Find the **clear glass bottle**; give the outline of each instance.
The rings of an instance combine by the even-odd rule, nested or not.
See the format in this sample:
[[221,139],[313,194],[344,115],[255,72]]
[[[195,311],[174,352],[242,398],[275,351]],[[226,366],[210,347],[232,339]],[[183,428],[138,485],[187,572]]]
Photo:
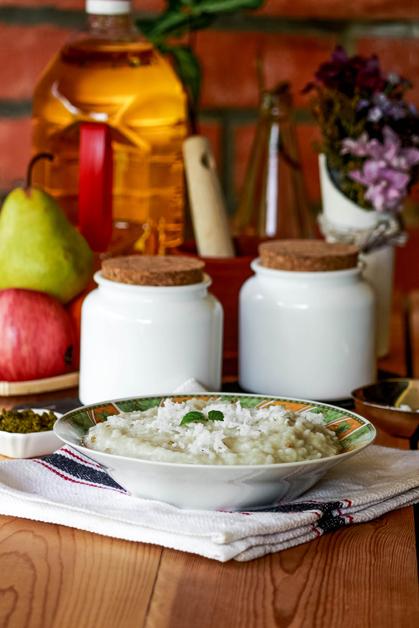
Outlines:
[[262,90],[259,118],[243,187],[236,212],[233,217],[232,224],[233,233],[236,237],[260,239],[279,238],[313,238],[314,230],[306,197],[302,172],[298,151],[295,127],[292,117],[292,99],[289,82],[281,82],[272,91]]
[[181,83],[168,62],[136,32],[131,14],[131,3],[127,0],[87,0],[88,27],[86,32],[64,46],[48,65],[36,86],[33,103],[33,153],[48,151],[54,155],[54,161],[38,165],[33,181],[55,196],[73,221],[78,219],[80,122],[104,123],[110,128],[113,158],[112,210],[114,219],[135,221],[144,227],[136,248],[147,253],[162,253],[182,242],[184,219],[184,189],[181,147],[187,132],[187,99]]

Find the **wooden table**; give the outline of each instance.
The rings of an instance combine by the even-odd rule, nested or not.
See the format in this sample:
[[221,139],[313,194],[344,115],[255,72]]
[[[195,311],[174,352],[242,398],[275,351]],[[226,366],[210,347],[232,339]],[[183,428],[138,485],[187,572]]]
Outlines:
[[[247,563],[219,563],[195,556],[158,547],[116,540],[65,527],[9,517],[0,517],[0,628],[142,628],[203,628],[216,626],[222,628],[287,627],[291,628],[376,627],[407,628],[419,626],[416,547],[413,508],[404,508],[366,524],[356,525],[331,533],[304,545]],[[392,352],[380,365],[383,369],[402,375],[413,373],[419,378],[419,293],[407,300],[398,298],[392,322]],[[378,443],[407,449],[407,442],[380,433]],[[10,405],[18,400],[0,399],[0,403]]]

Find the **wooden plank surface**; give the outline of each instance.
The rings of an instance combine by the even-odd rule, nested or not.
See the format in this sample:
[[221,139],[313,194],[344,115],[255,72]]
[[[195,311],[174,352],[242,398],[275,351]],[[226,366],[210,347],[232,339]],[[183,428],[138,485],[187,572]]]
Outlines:
[[[184,553],[102,537],[78,530],[8,517],[0,517],[0,628],[192,628],[223,627],[263,628],[272,626],[295,628],[397,627],[416,628],[419,622],[413,513],[411,507],[391,513],[372,522],[343,529],[301,546],[251,562],[222,564]],[[380,366],[403,375],[406,369],[402,310],[399,306],[393,317],[393,351]],[[380,433],[378,442],[390,446],[407,447],[407,442]],[[414,335],[419,367],[419,299],[418,295],[417,334],[414,322]]]
[[[224,565],[171,551],[164,551],[146,624],[147,628],[181,627],[198,625],[202,628],[221,626],[232,628],[251,628],[259,626],[333,627],[376,626],[393,628],[397,626],[415,626],[418,616],[413,602],[417,593],[415,565],[410,559],[410,550],[414,541],[412,525],[406,525],[408,518],[401,510],[371,523],[352,527],[327,535],[316,541],[245,564],[233,562]],[[194,623],[199,616],[199,623]]]
[[116,540],[62,526],[0,516],[0,628],[95,628],[140,627],[144,625],[150,598],[158,570],[162,549],[157,547]]

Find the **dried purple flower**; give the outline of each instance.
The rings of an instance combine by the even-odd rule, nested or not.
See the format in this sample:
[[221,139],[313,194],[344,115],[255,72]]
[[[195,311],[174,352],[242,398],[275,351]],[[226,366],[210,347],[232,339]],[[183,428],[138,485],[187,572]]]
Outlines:
[[312,101],[313,111],[320,125],[323,136],[322,150],[325,154],[331,174],[341,192],[363,207],[380,211],[398,211],[412,184],[419,180],[419,115],[415,107],[404,99],[406,90],[411,87],[409,81],[395,73],[383,74],[377,57],[349,56],[342,47],[337,47],[329,60],[321,65],[315,75],[315,80],[306,86],[305,92],[316,91]]
[[383,117],[383,113],[381,109],[378,107],[374,107],[368,111],[367,119],[371,122],[377,122]]
[[408,105],[402,101],[398,100],[390,99],[383,93],[373,94],[372,100],[373,106],[368,112],[367,119],[368,121],[377,122],[383,118],[387,118],[395,120],[400,120],[405,118],[412,113],[411,112]]
[[403,201],[407,193],[407,187],[409,180],[409,176],[399,171],[387,168],[382,164],[368,160],[364,164],[363,171],[352,171],[349,176],[354,180],[366,186],[365,198],[370,201],[375,210],[383,212],[400,210]]
[[361,111],[369,107],[370,105],[370,101],[366,99],[360,99],[357,104],[356,107],[356,111]]
[[367,133],[363,133],[358,139],[346,138],[342,141],[342,145],[341,154],[350,154],[357,157],[364,157],[368,155],[370,148],[371,141],[368,136]]
[[[332,54],[331,60],[326,62],[321,65],[315,75],[318,82],[328,89],[336,90],[350,97],[352,97],[357,89],[361,91],[372,92],[383,90],[386,85],[386,79],[381,72],[378,59],[375,55],[368,58],[358,55],[349,58],[343,47],[337,46]],[[312,87],[310,84],[305,91],[309,91]]]
[[342,143],[342,154],[349,154],[355,157],[362,158],[367,157],[363,163],[362,170],[353,170],[348,174],[351,179],[367,187],[365,197],[377,211],[396,211],[400,209],[403,201],[407,194],[411,176],[411,169],[419,163],[419,150],[411,147],[403,148],[397,134],[389,127],[383,127],[383,142],[373,139],[369,139],[367,134],[363,133],[357,140],[346,138]]

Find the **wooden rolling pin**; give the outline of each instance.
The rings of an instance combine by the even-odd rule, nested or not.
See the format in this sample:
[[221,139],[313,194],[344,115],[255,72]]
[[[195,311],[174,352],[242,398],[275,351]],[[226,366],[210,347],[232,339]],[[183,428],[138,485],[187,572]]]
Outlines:
[[231,237],[223,195],[216,170],[215,162],[208,139],[200,136],[192,136],[183,143],[183,150],[192,221],[198,253],[201,257],[234,257],[234,249]]

